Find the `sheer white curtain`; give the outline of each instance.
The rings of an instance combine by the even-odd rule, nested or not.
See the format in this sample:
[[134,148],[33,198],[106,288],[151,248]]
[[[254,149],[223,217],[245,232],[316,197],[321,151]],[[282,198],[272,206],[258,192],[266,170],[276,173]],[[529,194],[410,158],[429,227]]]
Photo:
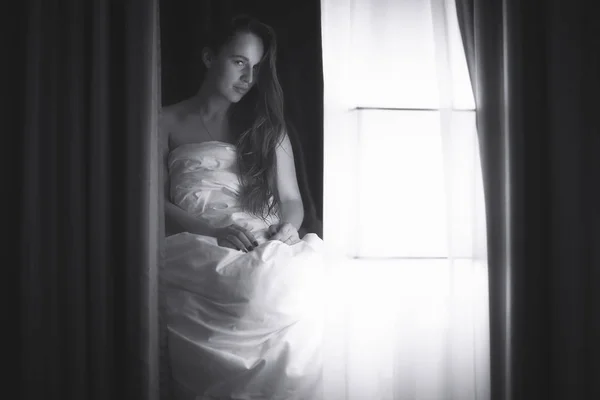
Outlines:
[[489,398],[489,348],[485,218],[473,99],[453,0],[322,0],[322,32],[323,46],[325,126],[324,195],[324,235],[330,258],[330,286],[325,340],[324,393],[325,400],[352,399],[484,400]]

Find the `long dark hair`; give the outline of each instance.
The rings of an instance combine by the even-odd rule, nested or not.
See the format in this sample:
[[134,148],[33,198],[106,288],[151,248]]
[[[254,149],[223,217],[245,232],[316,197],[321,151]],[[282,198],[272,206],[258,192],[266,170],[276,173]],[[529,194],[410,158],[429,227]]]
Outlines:
[[286,133],[283,92],[278,79],[276,67],[277,44],[274,30],[269,26],[248,15],[240,15],[233,18],[227,23],[210,30],[209,45],[216,53],[238,33],[253,33],[263,41],[264,55],[259,64],[257,79],[251,90],[237,103],[232,105],[230,112],[231,125],[237,137],[237,158],[241,187],[239,195],[242,209],[264,219],[270,215],[278,212],[280,202],[276,186],[276,166],[275,151]]

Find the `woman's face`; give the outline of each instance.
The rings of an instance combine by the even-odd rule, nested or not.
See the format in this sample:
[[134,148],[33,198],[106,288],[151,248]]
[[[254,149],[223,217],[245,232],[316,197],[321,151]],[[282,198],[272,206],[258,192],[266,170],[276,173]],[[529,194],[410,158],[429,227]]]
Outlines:
[[239,102],[255,83],[258,71],[258,64],[263,57],[264,51],[262,40],[256,34],[243,32],[244,33],[238,33],[226,44],[221,49],[219,53],[215,55],[209,60],[204,60],[208,69],[208,74],[207,78],[211,80],[219,93],[228,100],[233,103]]

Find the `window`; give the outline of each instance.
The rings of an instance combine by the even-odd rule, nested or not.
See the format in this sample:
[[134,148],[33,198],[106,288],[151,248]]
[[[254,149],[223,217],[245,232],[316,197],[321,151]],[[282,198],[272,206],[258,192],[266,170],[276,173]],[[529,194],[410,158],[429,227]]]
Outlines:
[[458,398],[485,398],[489,383],[489,348],[486,243],[483,196],[473,100],[453,0],[322,0],[324,96],[324,239],[333,257],[327,283],[329,297],[327,321],[332,340],[326,347],[326,374],[323,379],[335,398],[338,393],[348,393],[355,398],[442,398],[451,392]]
[[[439,258],[448,256],[448,205],[446,181],[443,143],[440,128],[440,112],[436,110],[389,110],[375,109],[356,109],[358,131],[357,188],[357,238],[356,257]],[[473,112],[458,112],[453,112],[452,131],[458,133],[452,138],[454,145],[465,150],[455,167],[461,172],[456,174],[451,190],[460,206],[452,208],[463,215],[456,216],[452,229],[459,253],[454,255],[466,257],[469,253],[471,223],[475,209],[472,196],[473,184],[472,179],[476,168],[475,149],[467,150],[475,143],[474,118]]]
[[483,247],[481,230],[483,226],[482,192],[473,96],[453,0],[340,0],[325,34],[324,51],[337,53],[324,65],[326,104],[325,155],[325,237],[338,242],[338,247],[352,258],[470,258]]

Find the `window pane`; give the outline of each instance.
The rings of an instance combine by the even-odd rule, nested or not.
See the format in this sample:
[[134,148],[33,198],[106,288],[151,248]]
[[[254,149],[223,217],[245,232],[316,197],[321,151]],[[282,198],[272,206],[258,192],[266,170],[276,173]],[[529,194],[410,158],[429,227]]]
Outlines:
[[[352,71],[350,77],[354,104],[365,107],[420,108],[440,108],[440,88],[438,84],[440,79],[451,79],[449,95],[455,108],[474,109],[473,97],[454,1],[443,0],[442,13],[433,12],[431,0],[354,0],[352,4],[351,19],[351,59],[346,60],[349,64]],[[434,25],[444,29],[436,32]],[[440,69],[450,76],[440,75]],[[444,49],[444,53],[439,53],[440,49]]]
[[[481,202],[482,192],[474,112],[454,112],[443,126],[449,139],[443,143],[439,111],[357,110],[358,150],[356,163],[357,185],[355,189],[357,213],[355,256],[381,258],[394,257],[471,257],[480,245],[478,241],[483,214],[477,205]],[[448,236],[448,224],[453,235]]]
[[367,110],[362,110],[358,112],[359,148],[357,193],[358,197],[358,256],[367,257],[440,257],[447,255],[446,236],[446,218],[444,190],[442,149],[438,112]]
[[436,66],[431,8],[429,1],[397,0],[354,0],[353,5],[352,17],[353,81],[356,105],[373,107],[395,107],[438,108],[439,104],[438,88],[436,78]]
[[482,257],[486,247],[485,216],[483,196],[483,188],[477,136],[475,112],[454,112],[447,115],[443,125],[444,134],[447,138],[444,142],[444,161],[445,195],[447,218],[451,234],[449,238],[449,254],[455,257]]

